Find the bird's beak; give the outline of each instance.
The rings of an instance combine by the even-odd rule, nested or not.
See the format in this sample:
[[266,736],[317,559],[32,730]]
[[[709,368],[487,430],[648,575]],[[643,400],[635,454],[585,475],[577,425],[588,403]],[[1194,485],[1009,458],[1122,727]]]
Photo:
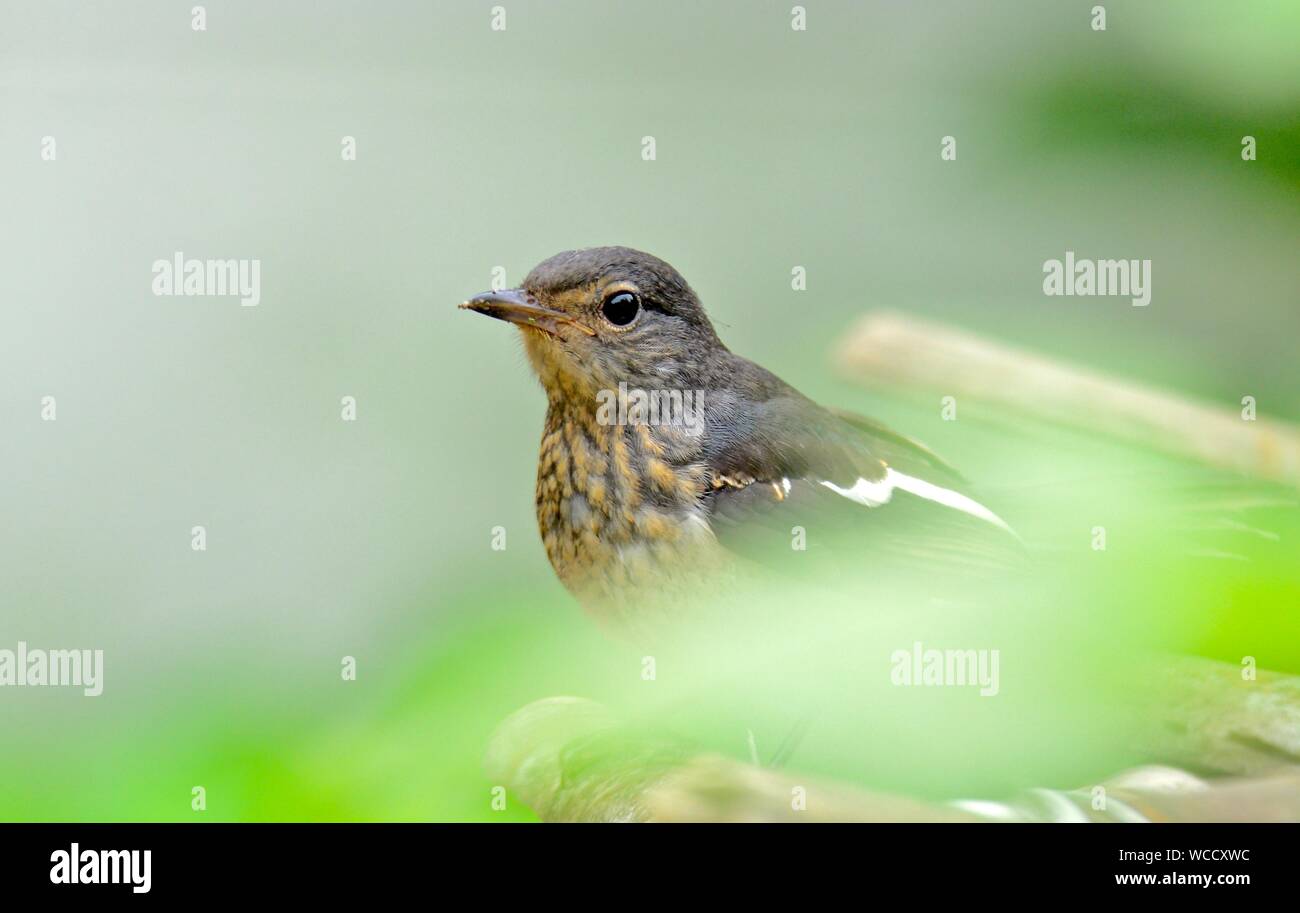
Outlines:
[[532,327],[558,336],[560,324],[571,326],[589,335],[596,335],[594,330],[576,321],[565,313],[539,305],[530,293],[523,289],[510,289],[482,293],[461,304],[460,307],[523,326]]

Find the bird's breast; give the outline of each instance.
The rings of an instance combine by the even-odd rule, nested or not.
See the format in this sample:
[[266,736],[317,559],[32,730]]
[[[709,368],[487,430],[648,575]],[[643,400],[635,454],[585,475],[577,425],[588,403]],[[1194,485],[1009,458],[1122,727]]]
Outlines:
[[536,491],[537,520],[548,558],[561,581],[589,608],[599,613],[631,611],[653,593],[657,600],[677,587],[692,588],[697,573],[717,563],[719,550],[708,525],[701,502],[706,484],[705,470],[677,440],[664,440],[646,425],[607,425],[568,416],[554,407],[548,414],[541,445]]

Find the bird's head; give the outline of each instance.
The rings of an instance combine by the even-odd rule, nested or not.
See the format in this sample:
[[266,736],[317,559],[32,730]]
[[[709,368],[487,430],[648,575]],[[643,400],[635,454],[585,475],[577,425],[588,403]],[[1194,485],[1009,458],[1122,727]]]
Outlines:
[[520,288],[486,292],[465,302],[462,307],[519,325],[529,359],[551,397],[590,397],[598,390],[616,388],[622,382],[633,388],[695,388],[705,384],[711,359],[722,346],[694,291],[671,265],[651,255],[623,247],[606,247],[562,252],[542,262],[528,274]]

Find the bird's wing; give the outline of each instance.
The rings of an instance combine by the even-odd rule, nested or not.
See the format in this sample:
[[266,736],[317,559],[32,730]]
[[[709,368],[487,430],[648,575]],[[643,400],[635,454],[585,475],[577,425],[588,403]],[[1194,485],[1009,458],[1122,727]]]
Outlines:
[[965,480],[959,471],[921,443],[892,429],[880,422],[847,410],[827,410],[839,419],[863,432],[871,443],[873,451],[883,459],[901,470],[928,475],[936,475],[952,483],[964,484]]
[[959,475],[925,447],[869,419],[820,409],[804,399],[767,402],[747,433],[733,435],[710,458],[712,487],[705,499],[711,526],[719,542],[731,551],[769,566],[808,567],[805,553],[855,573],[871,567],[920,567],[929,570],[967,568],[996,569],[1016,565],[1023,556],[1018,538],[998,515],[965,492]]

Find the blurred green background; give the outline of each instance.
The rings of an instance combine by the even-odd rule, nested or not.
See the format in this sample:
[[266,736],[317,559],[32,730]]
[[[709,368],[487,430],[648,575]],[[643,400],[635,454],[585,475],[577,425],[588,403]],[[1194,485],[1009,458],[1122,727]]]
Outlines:
[[[1265,417],[1300,420],[1300,54],[1300,3],[1107,2],[1107,31],[1092,31],[1090,3],[807,2],[807,31],[791,31],[789,2],[207,2],[207,31],[191,30],[190,3],[0,2],[0,303],[0,644],[104,649],[105,694],[89,700],[73,689],[0,689],[0,818],[24,820],[512,820],[532,817],[515,803],[494,812],[480,763],[487,734],[513,708],[555,693],[614,700],[639,686],[639,652],[595,631],[551,575],[535,531],[531,499],[544,401],[512,331],[454,309],[504,267],[508,284],[562,248],[623,243],[667,258],[694,284],[728,344],[823,402],[872,414],[926,441],[1007,502],[1023,479],[1064,486],[1118,466],[1165,474],[1160,460],[985,414],[943,423],[933,399],[869,393],[835,378],[826,355],[857,315],[873,307],[899,308],[1232,409],[1249,393]],[[1079,783],[1120,756],[1025,751],[1034,734],[978,714],[994,746],[957,771],[953,746],[969,746],[962,705],[910,703],[880,710],[876,785],[936,795]],[[1169,599],[1148,630],[1159,646],[1300,671],[1295,570],[1284,554],[1260,573],[1201,580],[1186,566],[1150,585]],[[1081,257],[1151,258],[1153,302],[1043,297],[1041,264],[1069,249]],[[150,264],[180,249],[189,257],[261,259],[262,302],[152,296]],[[719,748],[744,756],[744,729],[719,734]],[[357,397],[358,421],[339,421],[342,395]],[[208,551],[190,550],[190,527],[208,527]],[[807,267],[808,291],[790,290],[791,266]],[[958,161],[940,161],[942,136],[957,137]],[[58,422],[41,422],[40,400],[57,397]],[[357,657],[358,681],[340,680],[342,656]],[[207,789],[207,812],[190,811],[192,786]],[[56,137],[58,161],[41,161],[41,137]],[[1257,137],[1258,162],[1239,157],[1245,134]],[[341,137],[356,137],[357,161],[340,160]],[[504,553],[489,548],[494,526],[509,531]],[[492,5],[506,8],[506,31],[491,30]],[[657,160],[641,160],[645,135],[656,137]],[[1095,702],[1080,718],[1106,729]]]

